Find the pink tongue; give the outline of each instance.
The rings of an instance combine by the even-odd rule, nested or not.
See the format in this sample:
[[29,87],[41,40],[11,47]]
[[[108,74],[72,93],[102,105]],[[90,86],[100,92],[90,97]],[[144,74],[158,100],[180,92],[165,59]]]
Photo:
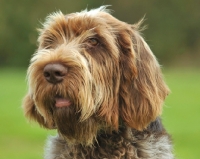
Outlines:
[[56,98],[56,101],[55,106],[58,107],[67,107],[71,105],[72,104],[70,100],[68,99],[60,98]]

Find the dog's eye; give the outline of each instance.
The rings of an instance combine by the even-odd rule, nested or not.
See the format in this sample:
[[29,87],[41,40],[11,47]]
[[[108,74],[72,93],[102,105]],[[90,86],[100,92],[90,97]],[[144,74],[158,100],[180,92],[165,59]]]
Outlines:
[[98,39],[94,38],[91,38],[87,40],[88,41],[86,42],[92,46],[97,46],[99,43]]

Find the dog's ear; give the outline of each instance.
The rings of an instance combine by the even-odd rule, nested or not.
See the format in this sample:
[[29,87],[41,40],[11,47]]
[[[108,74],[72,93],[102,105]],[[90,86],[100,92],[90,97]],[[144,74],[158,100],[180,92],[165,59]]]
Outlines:
[[163,79],[160,67],[155,57],[147,44],[142,37],[139,32],[139,24],[134,25],[132,26],[124,23],[117,37],[120,49],[120,58],[121,78],[119,94],[120,98],[119,97],[120,106],[119,110],[120,116],[125,122],[127,125],[138,130],[142,130],[146,128],[150,122],[155,120],[157,116],[161,115],[162,109],[162,105],[165,98],[168,94],[169,90]]
[[49,128],[48,129],[52,128],[52,125],[48,124],[48,122],[45,122],[45,121],[44,117],[40,115],[40,114],[36,108],[33,100],[28,93],[24,98],[22,106],[25,116],[26,117],[31,121],[32,120],[33,120],[39,123],[40,125],[41,126],[45,128]]

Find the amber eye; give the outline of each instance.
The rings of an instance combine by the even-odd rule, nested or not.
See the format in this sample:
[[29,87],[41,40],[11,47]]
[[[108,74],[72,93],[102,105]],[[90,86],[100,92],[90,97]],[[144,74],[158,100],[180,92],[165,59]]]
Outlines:
[[99,43],[98,39],[94,38],[91,38],[87,40],[88,41],[86,42],[92,46],[97,46]]

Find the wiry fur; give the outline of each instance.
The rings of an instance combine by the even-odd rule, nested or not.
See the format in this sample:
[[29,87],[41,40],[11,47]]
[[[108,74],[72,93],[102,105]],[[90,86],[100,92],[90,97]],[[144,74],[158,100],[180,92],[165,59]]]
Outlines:
[[[120,21],[109,14],[105,6],[97,9],[64,15],[60,12],[53,13],[47,17],[42,29],[39,29],[40,33],[38,40],[39,44],[38,48],[31,61],[28,71],[28,75],[29,91],[24,99],[23,108],[26,116],[31,120],[35,120],[42,126],[49,129],[58,129],[58,136],[53,138],[49,139],[48,149],[45,156],[46,159],[81,159],[95,158],[122,159],[173,159],[170,139],[163,127],[158,117],[162,111],[162,105],[165,98],[168,94],[169,90],[163,79],[160,67],[155,57],[139,32],[140,22],[134,25],[130,25]],[[49,64],[60,64],[68,70],[62,82],[54,84],[48,82],[43,75],[44,67]],[[55,100],[56,96],[69,99],[73,103],[69,107],[55,108]],[[89,42],[91,38],[97,39],[99,45],[93,45]]]
[[[162,127],[156,128],[157,132],[149,127],[148,129],[142,132],[136,131],[129,128],[121,128],[119,133],[114,132],[111,134],[107,134],[103,133],[97,137],[98,143],[97,142],[91,147],[86,147],[81,145],[71,146],[68,145],[65,140],[64,140],[58,136],[54,137],[49,137],[47,145],[45,159],[54,159],[52,158],[61,159],[88,159],[92,158],[97,159],[151,159],[172,159],[173,157],[171,152],[172,148],[171,143],[169,140],[169,136],[163,131]],[[152,125],[159,122],[159,118],[156,122],[152,123]]]

